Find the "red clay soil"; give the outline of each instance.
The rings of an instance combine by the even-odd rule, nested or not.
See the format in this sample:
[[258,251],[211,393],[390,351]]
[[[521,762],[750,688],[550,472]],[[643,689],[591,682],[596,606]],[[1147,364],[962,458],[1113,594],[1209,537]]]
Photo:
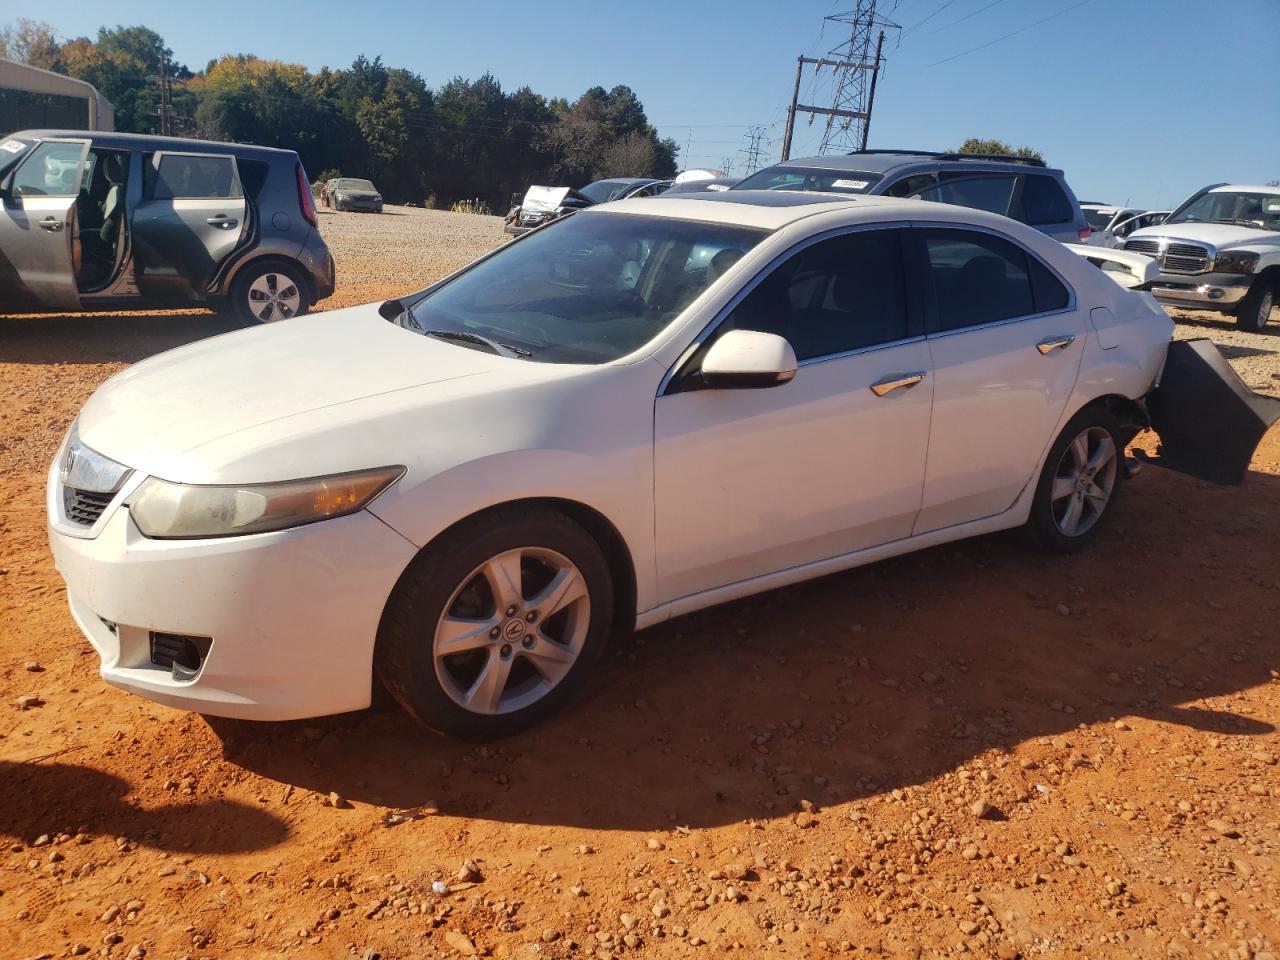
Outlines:
[[[1093,549],[1072,558],[1044,558],[1007,535],[946,546],[713,609],[619,641],[582,699],[536,732],[483,748],[424,734],[392,707],[308,722],[257,724],[210,719],[161,707],[104,685],[94,655],[73,624],[45,542],[42,476],[71,418],[96,385],[134,359],[228,328],[211,315],[191,312],[145,316],[0,318],[0,726],[0,957],[255,958],[577,957],[930,955],[1275,958],[1280,930],[1280,429],[1266,440],[1241,488],[1215,487],[1149,466],[1124,489],[1111,525]],[[349,286],[346,303],[392,293]]]

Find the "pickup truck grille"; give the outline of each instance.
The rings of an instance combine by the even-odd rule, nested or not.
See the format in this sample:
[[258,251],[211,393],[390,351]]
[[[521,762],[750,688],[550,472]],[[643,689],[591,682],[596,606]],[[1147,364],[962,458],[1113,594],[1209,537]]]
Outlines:
[[1209,264],[1208,250],[1201,245],[1179,242],[1169,242],[1162,255],[1159,241],[1148,239],[1139,239],[1126,242],[1124,249],[1141,253],[1155,258],[1165,272],[1172,273],[1193,274],[1206,272]]

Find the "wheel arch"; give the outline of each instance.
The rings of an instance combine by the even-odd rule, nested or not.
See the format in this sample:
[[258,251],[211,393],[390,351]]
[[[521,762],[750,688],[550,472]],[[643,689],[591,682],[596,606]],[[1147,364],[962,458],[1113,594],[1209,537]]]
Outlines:
[[265,252],[260,254],[256,254],[237,263],[228,271],[221,284],[223,298],[230,300],[236,283],[246,270],[263,265],[275,263],[288,267],[298,274],[307,295],[309,304],[315,305],[317,291],[311,274],[298,260],[281,253]]
[[[420,556],[461,526],[496,511],[535,506],[545,507],[558,511],[586,530],[603,549],[615,591],[614,616],[614,629],[618,631],[630,631],[635,628],[638,587],[634,559],[625,539],[612,521],[597,509],[579,501],[554,497],[528,497],[491,504],[460,518],[440,531],[421,547],[415,557]],[[409,573],[413,566],[412,560],[405,568],[397,582]]]

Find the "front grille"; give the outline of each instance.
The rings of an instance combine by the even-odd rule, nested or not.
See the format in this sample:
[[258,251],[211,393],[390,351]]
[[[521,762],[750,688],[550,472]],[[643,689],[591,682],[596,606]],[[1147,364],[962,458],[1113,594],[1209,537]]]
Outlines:
[[1159,242],[1155,240],[1138,239],[1129,241],[1125,244],[1124,249],[1154,257],[1158,255],[1159,251]]
[[1148,239],[1137,239],[1126,242],[1124,249],[1153,257],[1159,260],[1163,269],[1168,272],[1191,274],[1206,272],[1209,260],[1207,248],[1196,244],[1175,242],[1168,243],[1162,257],[1158,240]]
[[101,516],[114,497],[115,493],[102,493],[78,489],[68,486],[63,486],[64,514],[69,521],[84,526],[92,526]]
[[1167,249],[1164,262],[1166,270],[1171,272],[1190,273],[1197,273],[1206,271],[1208,261],[1208,253],[1206,248],[1195,244],[1179,243],[1170,243]]

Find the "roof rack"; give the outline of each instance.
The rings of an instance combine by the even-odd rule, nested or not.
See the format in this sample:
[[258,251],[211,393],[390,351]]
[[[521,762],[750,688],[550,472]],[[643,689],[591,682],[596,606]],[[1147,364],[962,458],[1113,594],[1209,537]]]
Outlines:
[[929,157],[942,160],[979,160],[1020,164],[1042,167],[1046,166],[1045,162],[1037,158],[998,154],[966,153],[950,151],[943,152],[924,150],[896,149],[862,149],[849,152],[849,155],[872,154],[881,154]]

